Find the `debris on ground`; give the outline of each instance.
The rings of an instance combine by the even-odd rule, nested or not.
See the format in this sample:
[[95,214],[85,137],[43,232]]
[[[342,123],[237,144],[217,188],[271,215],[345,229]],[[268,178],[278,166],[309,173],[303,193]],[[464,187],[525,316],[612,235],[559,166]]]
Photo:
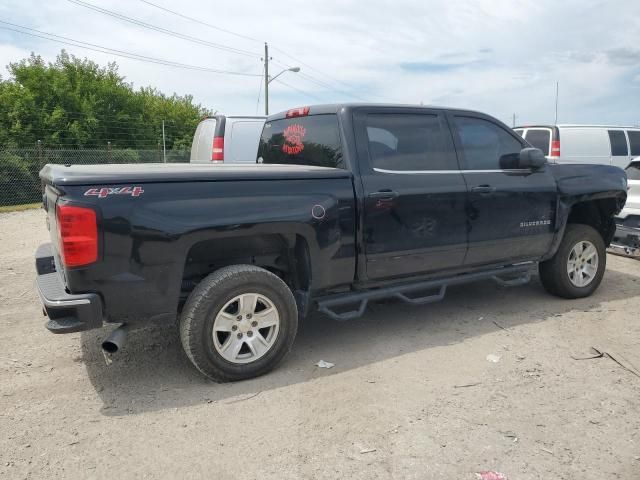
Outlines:
[[455,385],[454,384],[454,388],[461,388],[472,387],[477,386],[482,384],[482,382],[476,382],[472,383]]
[[486,356],[486,360],[492,363],[497,363],[500,361],[501,357],[501,356],[493,354],[489,354]]
[[360,450],[360,454],[364,454],[371,453],[375,452],[377,450],[374,448],[368,448]]
[[237,399],[231,400],[227,402],[224,403],[226,404],[231,404],[240,402],[248,400],[253,398],[257,396],[262,392],[260,391],[257,392]]
[[524,373],[523,372],[523,377],[528,378],[540,378],[542,373],[542,369],[535,367],[527,369],[526,369]]
[[102,352],[106,366],[110,366],[113,362],[112,355],[109,353],[103,350],[102,351]]
[[494,320],[494,321],[491,322],[501,329],[507,331],[508,329],[500,324]]
[[321,360],[314,365],[320,368],[325,368],[329,369],[334,367],[336,365],[333,363],[327,362],[323,360]]
[[[598,349],[594,347],[591,347],[592,354],[587,356],[581,357],[577,357],[571,354],[571,358],[575,360],[587,360],[603,358],[609,358],[625,370],[636,376],[640,378],[640,371],[633,365],[625,359],[620,360],[609,353]],[[621,362],[626,360],[627,365]]]
[[507,477],[503,474],[498,472],[492,471],[486,471],[482,472],[477,472],[475,477],[479,480],[507,480]]

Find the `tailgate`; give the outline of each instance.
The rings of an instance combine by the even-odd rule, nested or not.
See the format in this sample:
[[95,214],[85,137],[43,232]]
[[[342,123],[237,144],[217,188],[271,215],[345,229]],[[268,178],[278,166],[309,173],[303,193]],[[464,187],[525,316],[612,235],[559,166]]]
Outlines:
[[59,254],[59,247],[58,228],[56,214],[56,203],[61,193],[56,188],[46,182],[43,197],[43,207],[46,213],[46,225],[49,232],[56,268],[58,271],[62,272]]

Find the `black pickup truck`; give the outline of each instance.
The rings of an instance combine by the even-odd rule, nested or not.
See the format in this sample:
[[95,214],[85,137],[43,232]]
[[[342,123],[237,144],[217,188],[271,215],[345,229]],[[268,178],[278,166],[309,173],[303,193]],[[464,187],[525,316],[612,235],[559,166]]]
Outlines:
[[55,333],[77,332],[115,323],[122,324],[102,346],[112,352],[123,343],[127,327],[177,321],[185,353],[202,373],[218,381],[240,380],[265,373],[281,361],[293,344],[299,320],[314,309],[340,321],[362,316],[368,302],[391,297],[418,305],[442,299],[449,285],[489,279],[508,285],[524,283],[537,266],[543,286],[554,295],[573,299],[590,295],[603,280],[607,248],[615,232],[614,218],[626,202],[627,182],[622,169],[596,165],[553,165],[504,124],[484,114],[462,110],[408,106],[342,104],[304,107],[268,117],[261,137],[256,165],[187,165],[169,164],[76,166],[46,165],[40,175],[44,184],[44,202],[52,243],[41,246],[36,253],[37,285],[48,319],[47,328]]

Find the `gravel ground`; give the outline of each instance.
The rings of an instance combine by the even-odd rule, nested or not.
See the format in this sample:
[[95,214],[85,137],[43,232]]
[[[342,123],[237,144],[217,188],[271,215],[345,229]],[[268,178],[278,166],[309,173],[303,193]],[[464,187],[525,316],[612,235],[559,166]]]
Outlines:
[[[48,238],[42,211],[0,214],[0,478],[159,478],[276,479],[357,478],[474,479],[474,472],[496,470],[513,479],[640,479],[640,379],[612,359],[629,368],[640,367],[640,261],[612,256],[602,285],[592,298],[570,301],[549,297],[535,278],[529,286],[502,289],[490,282],[452,288],[444,302],[421,307],[392,303],[374,305],[363,319],[339,324],[317,314],[303,323],[291,355],[275,372],[255,380],[219,385],[203,379],[183,355],[173,327],[134,332],[124,350],[107,366],[98,346],[109,330],[56,336],[47,332],[34,289],[33,251]],[[614,357],[574,360],[591,354],[591,346]],[[313,365],[321,359],[335,363],[333,369],[320,369]],[[489,354],[500,358],[496,364],[487,360]]]

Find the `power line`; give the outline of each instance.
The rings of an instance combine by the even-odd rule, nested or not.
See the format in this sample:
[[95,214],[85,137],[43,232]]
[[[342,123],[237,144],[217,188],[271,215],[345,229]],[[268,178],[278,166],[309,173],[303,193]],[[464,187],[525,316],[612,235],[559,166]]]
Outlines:
[[[0,23],[13,26],[23,30],[0,26],[0,28],[59,43],[73,46],[101,53],[105,53],[125,58],[172,67],[220,74],[255,77],[261,76],[257,74],[216,69],[203,67],[166,60],[102,46],[65,37],[45,32],[0,20]],[[29,33],[29,31],[38,33]]]
[[[147,127],[151,126],[154,121],[162,120],[162,117],[153,118],[137,117],[126,120],[113,120],[89,114],[73,114],[70,112],[61,111],[62,116],[55,118],[53,121],[80,122],[88,123],[95,120],[97,126],[106,127],[112,129],[128,130],[133,125],[143,123]],[[36,118],[41,119],[43,123],[52,121],[51,117],[42,117],[43,114],[51,114],[55,110],[34,109],[36,110],[25,111],[24,114],[16,115],[14,120],[22,120],[32,118]],[[165,125],[176,127],[184,126],[187,122],[177,122],[165,119]],[[190,120],[197,122],[201,118],[197,117]],[[12,120],[14,116],[10,116],[9,119]]]
[[[316,85],[329,90],[333,90],[337,92],[342,93],[353,98],[363,101],[367,101],[367,99],[348,92],[343,90],[338,89],[331,85],[327,83],[317,79],[303,72],[299,72],[299,76]],[[292,66],[278,61],[273,61],[273,63],[277,64],[284,68],[289,68]]]
[[[86,118],[76,118],[64,116],[56,119],[63,123],[70,123],[75,122],[87,125],[92,125],[92,128],[104,128],[116,130],[129,130],[133,129],[140,130],[144,128],[148,128],[153,127],[155,121],[162,121],[161,117],[154,119],[136,118],[129,121],[121,121],[105,120],[94,117]],[[44,124],[49,124],[52,122],[48,116],[46,119],[42,116],[44,112],[28,112],[27,114],[19,116],[15,119],[9,118],[10,122],[28,120],[35,118],[39,119]],[[164,120],[168,127],[177,128],[186,125],[186,123],[177,123],[172,121]],[[142,127],[134,126],[141,123],[146,124]],[[91,124],[90,121],[95,121],[95,124]],[[199,119],[193,119],[195,123]]]
[[310,93],[291,85],[285,82],[278,78],[274,80],[277,81],[277,82],[289,88],[307,96],[316,100],[321,101],[322,101],[320,98]]
[[343,85],[348,88],[351,88],[351,86],[342,81],[335,78],[308,64],[297,58],[289,54],[283,50],[274,46],[273,49],[279,52],[293,60],[298,63],[314,71],[335,82]]
[[[225,33],[256,42],[262,43],[263,42],[255,38],[251,37],[219,27],[214,25],[180,13],[158,5],[147,0],[139,0],[142,2],[166,12],[187,20],[194,22]],[[281,49],[276,47],[271,47],[275,50],[292,59],[298,63],[305,66],[332,81],[342,85],[349,89],[352,87],[346,83],[331,76],[312,66],[307,63],[300,60]],[[364,101],[368,100],[344,90],[339,89],[306,73],[299,74],[310,81],[331,90],[335,90],[352,97]],[[76,2],[81,0],[67,0]],[[291,68],[291,65],[286,66]]]
[[[261,77],[259,84],[259,90],[256,105],[256,116],[258,113],[259,105],[261,93],[262,91],[263,80]],[[264,64],[263,66],[262,73],[264,73]],[[146,0],[141,0],[144,1]]]
[[257,58],[261,56],[252,52],[212,42],[157,26],[113,11],[102,8],[80,0],[66,0],[72,3],[84,7],[109,16],[149,29],[191,42],[207,46],[236,54]]
[[146,4],[151,6],[182,18],[216,30],[248,40],[260,43],[263,43],[260,40],[219,27],[211,24],[186,15],[180,13],[161,6],[146,0],[139,0]]

